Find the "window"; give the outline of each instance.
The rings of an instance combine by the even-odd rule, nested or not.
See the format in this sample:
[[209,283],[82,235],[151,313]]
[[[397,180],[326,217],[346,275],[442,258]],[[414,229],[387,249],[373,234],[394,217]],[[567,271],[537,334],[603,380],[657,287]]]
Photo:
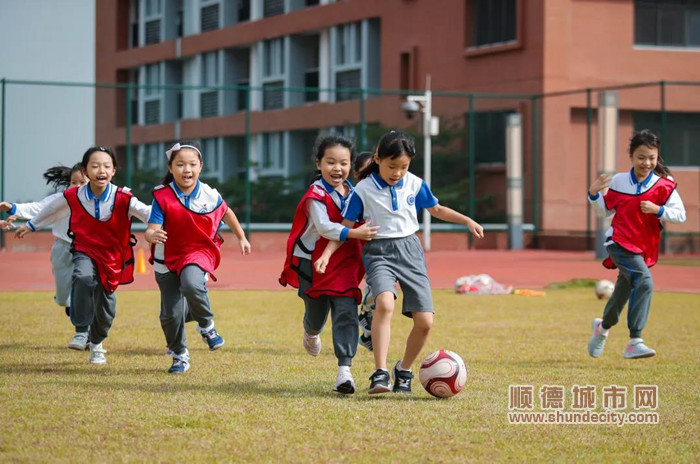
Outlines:
[[283,139],[283,134],[280,132],[272,132],[270,133],[263,133],[262,138],[261,167],[261,174],[272,175],[278,175],[283,173],[285,166],[284,160]]
[[342,91],[343,88],[356,89],[361,88],[361,74],[359,70],[338,72],[336,75],[336,84],[335,86],[338,90],[336,94],[336,101],[343,101],[355,99],[360,99],[360,93],[349,91]]
[[220,6],[217,2],[213,4],[207,5],[202,7],[200,13],[200,28],[201,32],[205,32],[215,30],[220,28]]
[[162,93],[161,64],[158,63],[145,66],[145,83],[146,87],[143,89],[144,101],[144,110],[143,124],[157,124],[161,122],[161,99]]
[[144,25],[145,29],[144,40],[144,44],[146,45],[158,43],[162,41],[161,27],[162,19],[162,5],[161,0],[145,0],[145,10]]
[[[506,116],[514,111],[491,111],[489,112],[479,112],[475,114],[475,164],[504,164],[506,156]],[[469,128],[469,114],[465,114],[465,120],[467,132]]]
[[263,11],[263,16],[268,17],[277,15],[284,14],[284,0],[264,0]]
[[284,75],[285,64],[284,55],[283,38],[276,38],[278,39],[266,40],[264,43],[264,51],[263,49],[264,56],[263,77],[270,77]]
[[220,181],[223,181],[222,174],[221,150],[219,150],[219,138],[209,138],[207,139],[202,139],[201,142],[203,167],[201,175],[208,178],[215,178]]
[[[661,154],[665,165],[674,167],[700,166],[700,155],[698,155],[698,147],[700,147],[700,113],[666,112],[666,132],[663,136]],[[633,112],[634,130],[649,129],[661,137],[661,114],[657,112]]]
[[130,16],[130,34],[129,45],[131,48],[135,48],[139,46],[139,15],[138,0],[131,0],[129,16]]
[[166,158],[164,155],[164,151],[163,144],[156,143],[152,144],[146,144],[142,145],[137,148],[136,163],[138,169],[146,171],[156,171],[159,173],[166,170]]
[[[369,67],[368,59],[363,48],[363,29],[368,30],[370,26],[363,28],[363,22],[357,22],[338,26],[334,30],[335,71],[332,79],[336,90],[335,101],[342,101],[358,99],[362,96],[359,92],[343,91],[340,89],[347,88],[356,89],[370,86],[370,82],[362,82],[362,70],[363,66]],[[366,40],[370,41],[369,36]]]
[[[219,59],[218,52],[211,52],[202,55],[201,68],[201,85],[205,86],[216,87],[219,85]],[[219,115],[219,91],[215,89],[203,89],[200,93],[200,111],[201,117],[211,117]]]
[[516,41],[516,0],[467,0],[467,29],[468,33],[467,42],[469,47],[479,47],[489,45],[503,44]]
[[635,5],[635,45],[686,47],[700,47],[700,3],[696,0],[636,0]]
[[339,65],[347,65],[357,63],[362,61],[362,45],[361,23],[356,23],[347,24],[337,27],[336,54],[336,63]]

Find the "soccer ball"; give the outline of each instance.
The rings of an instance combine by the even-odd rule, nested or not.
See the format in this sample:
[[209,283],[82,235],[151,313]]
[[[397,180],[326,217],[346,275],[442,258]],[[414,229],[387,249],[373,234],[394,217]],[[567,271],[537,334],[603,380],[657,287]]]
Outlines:
[[598,299],[609,299],[614,291],[615,285],[611,281],[607,280],[599,280],[595,285],[595,293]]
[[457,354],[448,350],[439,350],[426,357],[420,366],[419,377],[421,383],[428,393],[439,398],[448,398],[453,396],[460,392],[466,384],[467,378],[467,369],[461,357]]

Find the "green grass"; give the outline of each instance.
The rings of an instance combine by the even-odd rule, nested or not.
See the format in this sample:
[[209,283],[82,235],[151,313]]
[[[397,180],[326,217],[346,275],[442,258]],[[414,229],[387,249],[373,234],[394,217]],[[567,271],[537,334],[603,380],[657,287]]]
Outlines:
[[[108,366],[89,366],[87,354],[66,349],[72,329],[61,308],[55,307],[48,292],[0,294],[0,462],[335,462],[468,462],[521,461],[558,462],[698,462],[700,429],[699,360],[700,302],[698,295],[656,294],[645,338],[659,353],[655,358],[631,361],[621,357],[627,334],[624,324],[613,329],[603,357],[594,361],[586,352],[590,321],[603,310],[590,287],[548,291],[545,297],[457,295],[447,291],[435,291],[436,323],[423,355],[443,347],[461,354],[470,370],[466,390],[450,400],[437,400],[428,395],[416,380],[412,396],[370,396],[365,392],[373,365],[369,353],[359,346],[353,369],[360,390],[354,395],[342,398],[331,392],[336,372],[329,327],[322,335],[324,349],[318,358],[310,358],[301,347],[302,304],[293,291],[212,291],[217,327],[228,342],[222,349],[210,353],[189,323],[187,329],[193,368],[182,377],[165,374],[171,360],[164,355],[165,343],[158,319],[159,301],[157,292],[119,292],[117,319],[105,344]],[[507,421],[509,384],[565,386],[567,394],[575,383],[597,386],[599,410],[602,386],[659,385],[659,425],[510,425]],[[399,359],[411,321],[395,314],[389,362]],[[564,408],[571,411],[568,394]]]

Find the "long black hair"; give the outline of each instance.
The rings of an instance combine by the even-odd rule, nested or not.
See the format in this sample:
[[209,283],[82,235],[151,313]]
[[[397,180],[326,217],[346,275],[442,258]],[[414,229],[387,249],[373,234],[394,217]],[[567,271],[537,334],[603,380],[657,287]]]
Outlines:
[[659,137],[649,129],[644,129],[634,133],[630,140],[628,151],[631,157],[636,149],[641,146],[657,149],[659,152],[657,159],[657,163],[653,171],[659,176],[665,178],[671,175],[671,171],[667,167],[662,164],[663,160],[660,153],[661,141]]
[[359,181],[359,174],[367,161],[371,161],[373,154],[372,152],[360,152],[356,157],[353,163],[353,171]]
[[[329,134],[331,135],[319,136],[317,139],[314,146],[314,160],[318,163],[322,160],[325,155],[326,150],[339,145],[349,150],[351,159],[350,160],[352,165],[355,161],[356,155],[354,144],[349,138],[339,134]],[[314,173],[309,184],[312,184],[316,181],[321,178],[321,171],[317,169]]]
[[51,184],[55,190],[64,190],[70,186],[72,175],[76,172],[82,172],[82,167],[81,163],[76,163],[73,167],[69,167],[61,165],[54,166],[46,170],[43,175],[47,185]]
[[[395,131],[393,130],[383,135],[378,144],[376,152],[379,159],[389,158],[394,159],[399,157],[405,155],[412,159],[415,155],[415,150],[413,138],[407,134],[401,131]],[[364,179],[374,172],[378,172],[379,166],[373,158],[371,163],[358,174],[359,179]]]

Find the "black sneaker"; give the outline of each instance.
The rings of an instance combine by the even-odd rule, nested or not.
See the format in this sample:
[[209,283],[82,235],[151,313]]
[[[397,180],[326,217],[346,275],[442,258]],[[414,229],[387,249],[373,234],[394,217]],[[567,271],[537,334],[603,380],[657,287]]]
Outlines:
[[65,312],[66,316],[70,317],[70,307],[65,307]]
[[399,370],[398,367],[399,362],[398,361],[393,370],[393,381],[394,379],[393,392],[396,393],[411,393],[411,384],[413,376],[412,371],[403,370]]
[[378,369],[370,377],[370,382],[369,394],[387,393],[391,391],[391,387],[389,381],[389,374],[386,370]]
[[373,348],[371,336],[366,336],[362,333],[359,337],[359,344],[364,347],[369,351],[373,351]]
[[372,313],[369,311],[361,311],[358,318],[359,326],[365,336],[370,336],[371,332],[372,318]]

